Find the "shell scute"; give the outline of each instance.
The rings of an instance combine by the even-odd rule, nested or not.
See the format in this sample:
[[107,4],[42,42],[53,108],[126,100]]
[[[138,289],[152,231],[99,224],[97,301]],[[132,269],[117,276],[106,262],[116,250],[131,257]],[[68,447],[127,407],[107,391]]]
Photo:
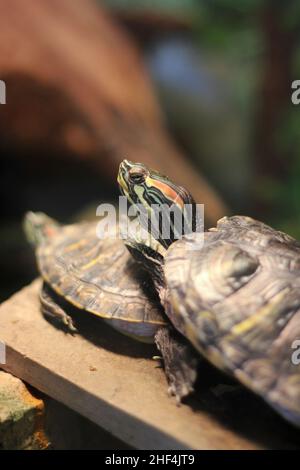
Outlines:
[[204,356],[215,365],[234,376],[248,387],[260,395],[284,416],[300,427],[300,366],[296,366],[292,363],[293,341],[300,338],[300,243],[290,237],[248,217],[236,216],[222,218],[215,229],[204,234],[204,245],[200,243],[197,234],[189,237],[188,242],[183,238],[169,248],[165,261],[165,277],[167,285],[167,294],[170,304],[168,311],[170,317],[183,333]]
[[98,239],[96,232],[97,225],[91,222],[61,227],[55,237],[39,247],[37,251],[38,265],[43,278],[57,293],[76,307],[103,318],[108,321],[113,320],[118,322],[118,327],[126,329],[129,324],[133,324],[130,330],[138,329],[134,325],[140,324],[139,329],[143,334],[143,328],[152,334],[156,328],[166,323],[159,303],[155,297],[148,296],[144,285],[150,283],[147,275],[134,261],[121,240],[110,238]]

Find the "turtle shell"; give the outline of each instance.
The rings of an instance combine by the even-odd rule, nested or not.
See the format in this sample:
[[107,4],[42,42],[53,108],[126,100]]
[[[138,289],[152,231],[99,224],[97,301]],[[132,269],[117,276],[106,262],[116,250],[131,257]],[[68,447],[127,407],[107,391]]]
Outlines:
[[54,291],[76,307],[104,319],[114,327],[126,333],[146,340],[154,335],[158,327],[166,323],[160,306],[155,298],[150,295],[152,288],[148,276],[132,258],[121,240],[109,237],[102,239],[98,238],[96,234],[97,225],[93,223],[81,223],[62,227],[56,230],[55,234],[44,241],[37,249],[37,261],[41,275]]
[[165,258],[165,278],[166,284],[162,299],[169,317],[175,325],[209,361],[219,368],[232,375],[252,390],[260,395],[283,416],[300,427],[300,366],[292,362],[294,342],[300,339],[300,243],[290,237],[248,217],[235,216],[221,219],[215,228],[204,234],[204,245],[203,234],[192,234],[172,244]]

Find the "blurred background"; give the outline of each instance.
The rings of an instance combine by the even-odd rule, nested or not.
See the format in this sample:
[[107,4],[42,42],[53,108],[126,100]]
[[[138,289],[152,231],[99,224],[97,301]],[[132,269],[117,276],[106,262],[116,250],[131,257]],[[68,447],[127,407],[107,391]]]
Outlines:
[[300,2],[295,0],[165,0],[10,0],[0,0],[0,79],[6,82],[6,104],[0,107],[0,302],[36,276],[33,254],[22,233],[22,218],[25,210],[42,210],[64,223],[95,216],[96,206],[104,201],[117,201],[116,174],[119,162],[124,158],[145,163],[166,174],[189,189],[199,203],[204,203],[206,223],[211,227],[221,216],[237,213],[251,215],[300,239],[300,210],[298,206],[300,195],[300,108],[291,103],[292,81],[300,78]]

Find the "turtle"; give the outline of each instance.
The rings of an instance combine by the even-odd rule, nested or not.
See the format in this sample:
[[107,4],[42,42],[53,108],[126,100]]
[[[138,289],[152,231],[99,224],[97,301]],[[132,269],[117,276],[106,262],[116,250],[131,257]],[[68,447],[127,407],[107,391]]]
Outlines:
[[[46,319],[73,334],[79,333],[71,313],[74,307],[86,315],[95,315],[120,332],[138,341],[159,344],[171,395],[176,390],[177,401],[192,391],[196,377],[197,359],[187,343],[182,342],[166,317],[154,290],[151,279],[130,254],[120,237],[116,237],[118,226],[111,227],[105,235],[99,236],[97,229],[97,222],[92,221],[63,225],[42,212],[28,212],[24,218],[24,229],[28,240],[35,248],[37,264],[43,283],[40,293],[41,312]],[[161,355],[155,357],[161,360]]]
[[[200,356],[262,398],[280,415],[295,426],[300,427],[300,361],[293,360],[296,346],[300,344],[300,242],[290,236],[248,216],[235,215],[222,217],[215,226],[203,232],[196,229],[177,237],[171,236],[167,239],[160,233],[156,239],[149,229],[149,224],[144,227],[149,233],[148,238],[143,239],[131,233],[125,243],[132,255],[152,277],[162,305],[173,326],[187,339]],[[193,200],[189,192],[159,173],[148,168],[143,164],[124,160],[119,166],[118,181],[122,195],[126,196],[131,204],[140,205],[150,214],[154,203],[169,207],[173,204],[182,207]]]

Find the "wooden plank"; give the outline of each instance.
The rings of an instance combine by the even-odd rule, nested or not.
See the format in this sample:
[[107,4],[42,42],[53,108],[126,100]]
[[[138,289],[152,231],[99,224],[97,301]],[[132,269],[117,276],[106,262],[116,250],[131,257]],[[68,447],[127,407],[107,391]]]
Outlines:
[[269,447],[295,447],[299,436],[297,432],[290,442],[286,436],[295,431],[279,420],[280,426],[272,433],[270,426],[265,429],[254,420],[251,431],[235,431],[206,409],[203,402],[190,401],[188,405],[176,406],[174,400],[168,397],[165,378],[162,370],[158,368],[152,357],[155,350],[153,346],[140,344],[114,331],[100,320],[88,317],[77,319],[81,334],[73,336],[55,328],[42,317],[39,307],[38,293],[41,281],[37,280],[0,306],[0,340],[5,342],[7,354],[6,363],[3,368],[73,409],[132,446],[143,449],[251,449]]

